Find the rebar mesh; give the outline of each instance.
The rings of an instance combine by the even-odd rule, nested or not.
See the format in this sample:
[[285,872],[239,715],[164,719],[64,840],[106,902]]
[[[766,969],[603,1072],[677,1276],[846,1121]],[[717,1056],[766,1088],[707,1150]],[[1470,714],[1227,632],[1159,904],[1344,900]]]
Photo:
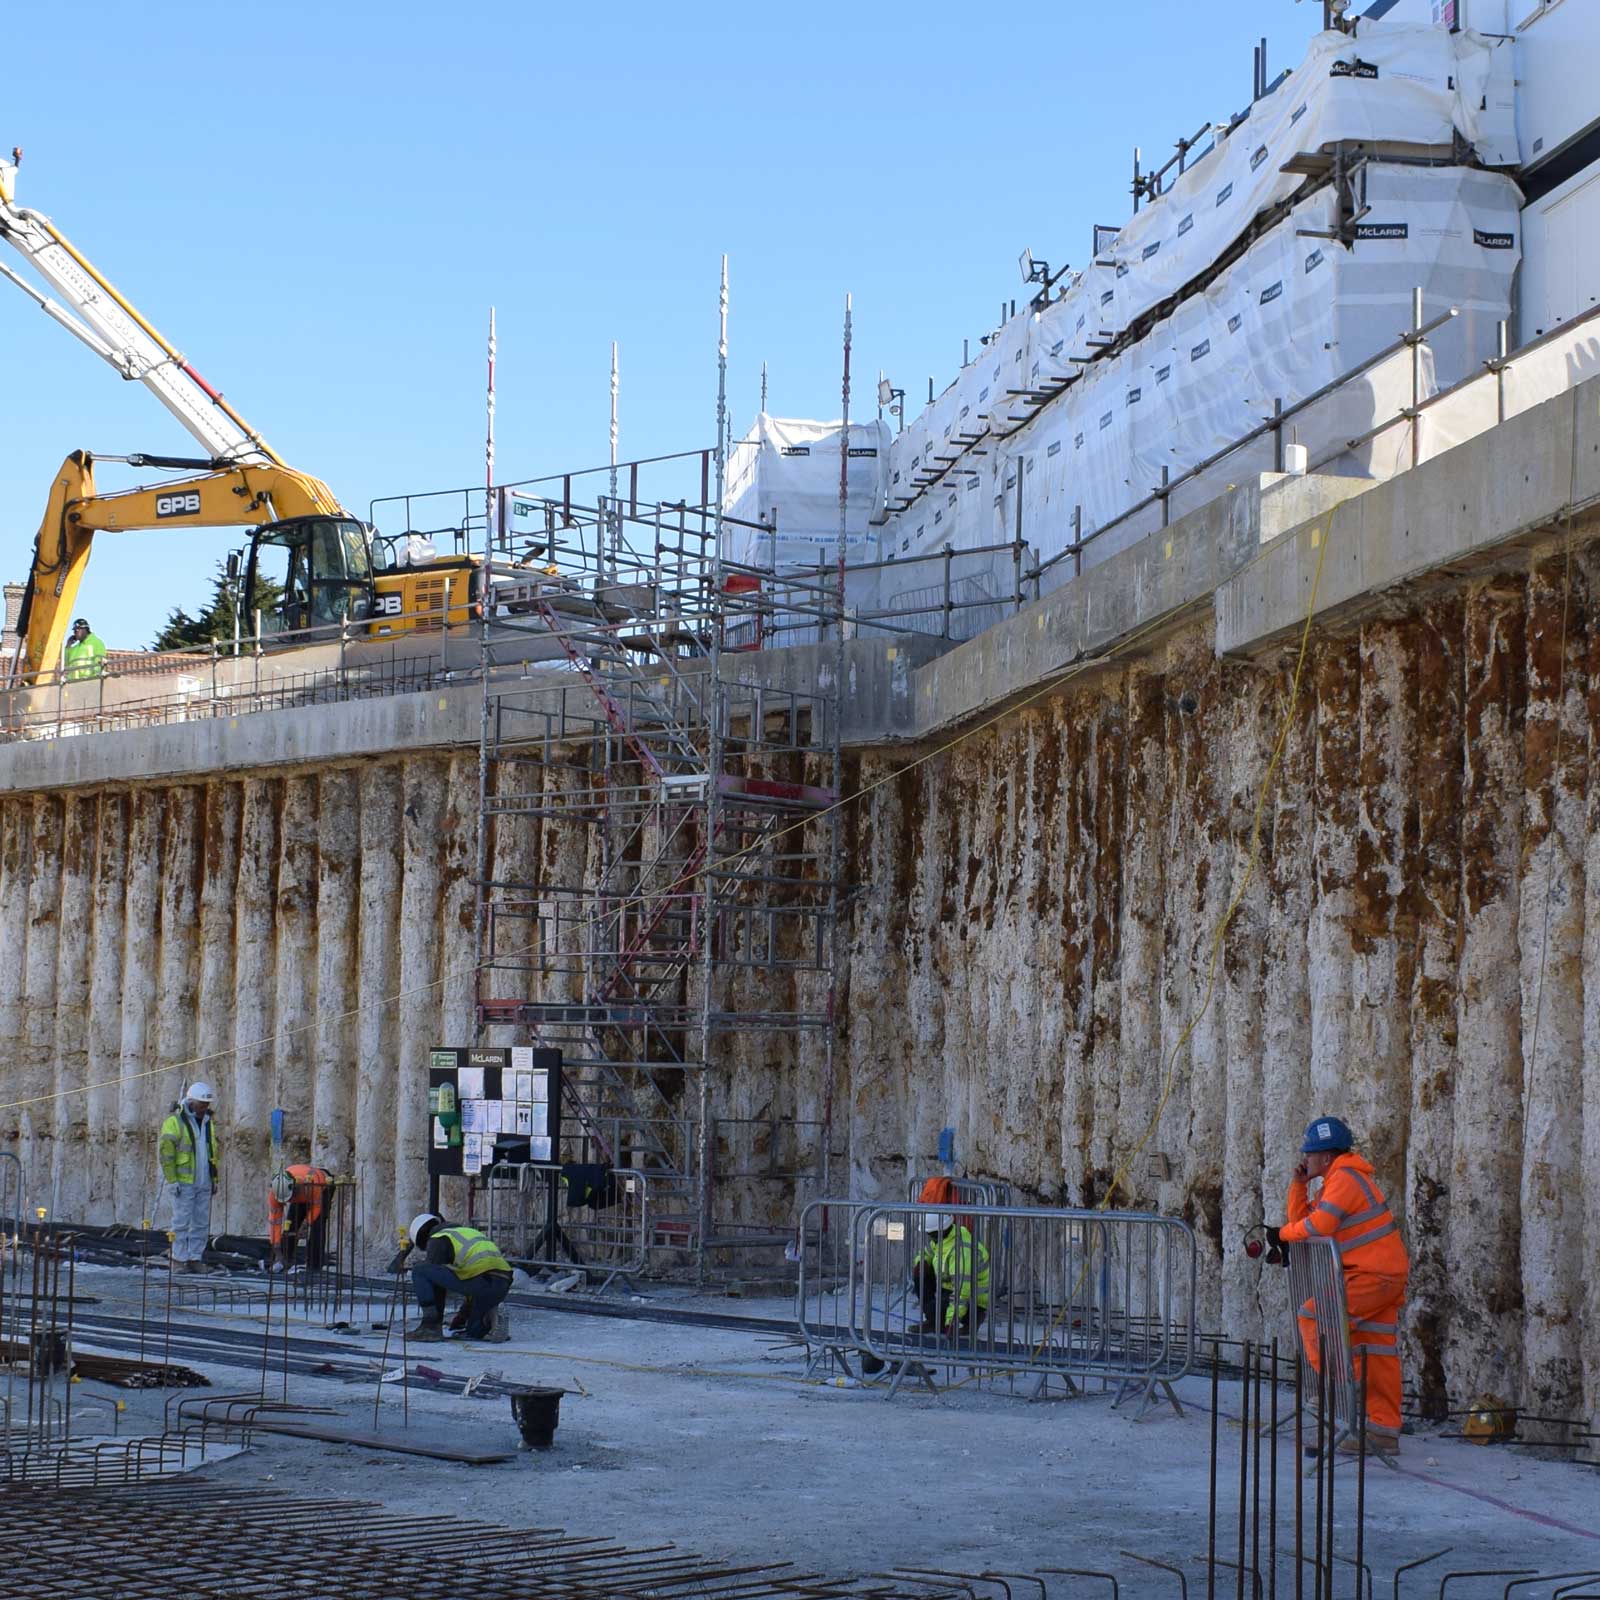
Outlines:
[[783,1564],[735,1564],[708,1560],[666,1544],[632,1546],[606,1538],[570,1536],[558,1529],[511,1528],[450,1516],[397,1516],[370,1502],[328,1500],[186,1482],[117,1489],[48,1491],[27,1486],[8,1489],[5,1502],[12,1526],[27,1532],[8,1552],[4,1593],[128,1600],[199,1600],[259,1596],[280,1600],[451,1600],[480,1587],[504,1600],[664,1597],[746,1600],[783,1596],[954,1599],[966,1586],[954,1582],[836,1581]]

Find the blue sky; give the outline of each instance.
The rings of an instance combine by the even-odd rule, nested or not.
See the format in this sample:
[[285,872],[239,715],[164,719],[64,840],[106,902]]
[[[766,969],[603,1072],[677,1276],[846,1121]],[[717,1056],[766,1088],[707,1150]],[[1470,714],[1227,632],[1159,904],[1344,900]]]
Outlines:
[[[717,262],[731,257],[730,394],[736,432],[755,414],[763,359],[776,415],[837,417],[843,294],[855,295],[855,411],[868,409],[880,367],[919,400],[933,374],[940,389],[1020,285],[1016,259],[1024,244],[1056,264],[1087,259],[1091,224],[1124,219],[1132,146],[1163,160],[1178,137],[1247,103],[1254,41],[1268,34],[1271,71],[1294,64],[1321,17],[1316,0],[1151,0],[982,8],[570,7],[485,3],[455,8],[409,3],[83,4],[64,33],[59,8],[24,0],[8,8],[0,145],[25,148],[19,198],[52,218],[293,464],[322,477],[362,516],[374,495],[482,482],[484,331],[491,302],[499,317],[498,477],[506,479],[593,465],[606,459],[610,340],[621,342],[623,457],[698,448],[714,438]],[[0,281],[0,572],[23,576],[52,472],[69,450],[188,452],[191,442],[145,390],[123,381]],[[170,607],[203,599],[214,560],[238,534],[101,536],[80,605],[112,646],[146,644]],[[107,467],[103,487],[133,480]]]

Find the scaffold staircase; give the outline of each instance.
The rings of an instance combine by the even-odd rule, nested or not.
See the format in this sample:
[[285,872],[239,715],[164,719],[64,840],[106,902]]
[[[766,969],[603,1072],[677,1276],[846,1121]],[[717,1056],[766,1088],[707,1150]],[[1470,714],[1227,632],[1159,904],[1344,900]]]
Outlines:
[[[626,583],[599,562],[580,579],[554,561],[517,598],[518,628],[543,630],[555,647],[544,684],[493,689],[493,653],[486,642],[482,832],[534,822],[557,830],[541,837],[534,879],[505,881],[486,869],[480,883],[478,1030],[505,1029],[563,1049],[566,1153],[648,1173],[656,1247],[703,1265],[727,1219],[714,1217],[712,1169],[723,1146],[711,1085],[716,1037],[740,1031],[796,1030],[818,1035],[831,1074],[831,997],[801,1012],[787,999],[761,998],[763,972],[787,995],[808,980],[831,984],[833,926],[837,912],[837,716],[819,697],[723,681],[718,645],[726,620],[711,558],[665,560],[659,545],[646,560],[649,584]],[[581,871],[552,865],[575,828],[585,833]],[[536,792],[507,774],[532,757],[546,774]],[[808,782],[807,765],[831,781]]]

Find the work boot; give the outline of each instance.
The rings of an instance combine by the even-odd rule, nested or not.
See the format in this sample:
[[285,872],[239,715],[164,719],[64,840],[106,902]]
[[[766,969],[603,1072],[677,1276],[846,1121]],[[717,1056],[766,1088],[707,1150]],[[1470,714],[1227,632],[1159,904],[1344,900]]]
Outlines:
[[491,1319],[490,1325],[485,1337],[486,1342],[497,1343],[509,1342],[511,1337],[509,1321],[502,1307],[496,1307]]
[[442,1319],[437,1318],[429,1319],[425,1318],[407,1331],[407,1339],[412,1342],[442,1342],[444,1338]]
[[[1373,1455],[1396,1456],[1400,1453],[1400,1441],[1389,1436],[1369,1433],[1366,1440],[1366,1452]],[[1361,1452],[1361,1442],[1353,1435],[1342,1440],[1338,1448],[1340,1454],[1359,1456]]]

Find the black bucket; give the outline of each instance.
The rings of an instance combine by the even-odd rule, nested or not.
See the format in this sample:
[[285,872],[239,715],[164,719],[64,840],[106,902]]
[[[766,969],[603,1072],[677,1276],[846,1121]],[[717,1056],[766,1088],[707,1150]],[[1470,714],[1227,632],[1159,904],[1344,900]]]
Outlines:
[[533,1449],[547,1449],[551,1447],[559,1419],[559,1412],[562,1389],[540,1388],[521,1391],[510,1396],[512,1412],[525,1445]]

